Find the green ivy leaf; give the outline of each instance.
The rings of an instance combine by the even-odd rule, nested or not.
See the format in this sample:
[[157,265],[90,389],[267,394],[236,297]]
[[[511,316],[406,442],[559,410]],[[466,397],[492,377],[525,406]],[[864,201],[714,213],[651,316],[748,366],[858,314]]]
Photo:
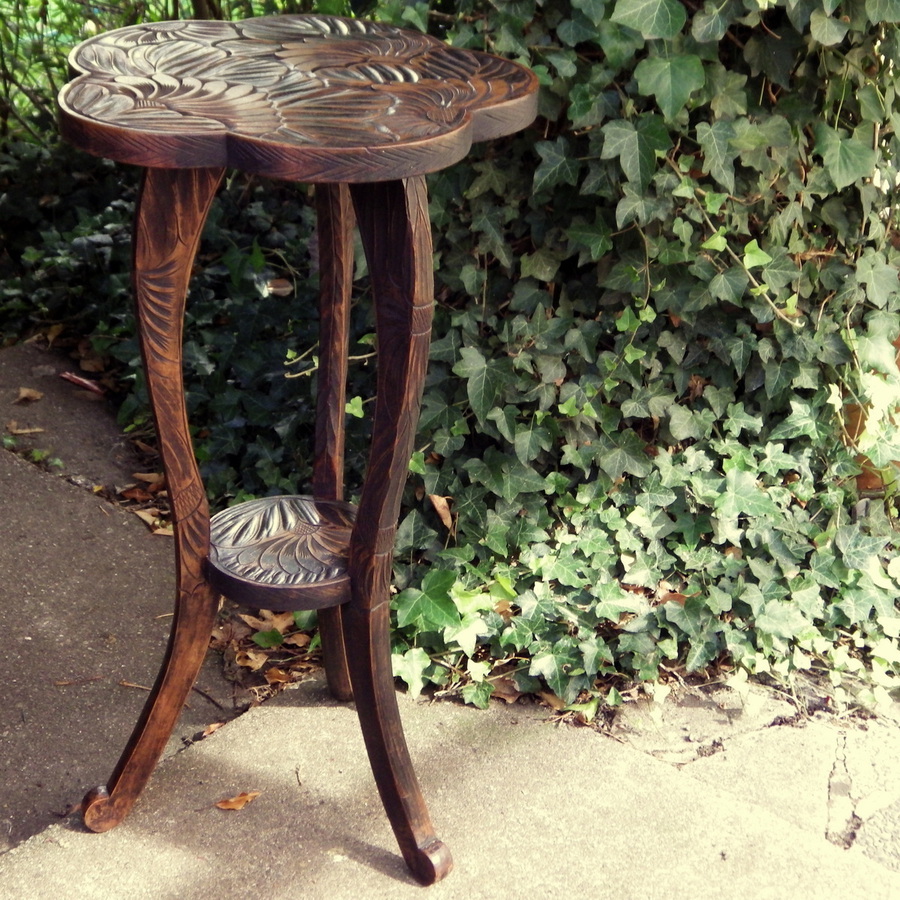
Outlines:
[[605,159],[619,158],[623,170],[629,180],[636,183],[641,190],[645,190],[657,168],[657,155],[665,152],[671,145],[671,138],[661,116],[645,115],[635,121],[623,120],[614,120],[603,127],[604,142],[601,157]]
[[595,457],[598,464],[612,479],[619,479],[625,472],[639,477],[644,477],[650,472],[652,467],[645,450],[645,446],[634,432],[627,432],[622,435],[615,435],[615,442],[610,438],[602,444]]
[[887,538],[867,534],[861,530],[857,523],[839,527],[835,536],[835,543],[841,553],[845,565],[852,570],[863,570],[867,568],[872,557],[876,557],[884,548],[887,542]]
[[403,680],[407,685],[412,697],[419,696],[428,679],[425,673],[433,664],[429,655],[422,647],[414,647],[401,654],[393,653],[391,658],[393,675]]
[[697,126],[697,139],[703,151],[703,171],[710,174],[731,194],[734,190],[734,161],[740,152],[731,145],[736,133],[734,127],[729,121],[720,120],[710,125],[701,121]]
[[811,13],[810,22],[810,31],[813,39],[824,46],[830,46],[840,43],[846,35],[850,27],[849,23],[833,17],[821,10],[815,10]]
[[572,157],[568,142],[560,136],[555,142],[547,141],[538,142],[534,148],[542,160],[534,173],[533,189],[534,193],[555,187],[560,184],[576,185],[579,177],[580,165],[578,161]]
[[841,132],[820,121],[815,127],[816,141],[815,151],[822,156],[825,167],[835,186],[839,190],[849,186],[858,180],[872,175],[875,165],[875,150],[855,137],[844,137]]
[[607,4],[606,0],[572,0],[572,7],[579,10],[597,26],[603,21],[605,15]]
[[669,39],[678,35],[686,23],[686,13],[683,5],[677,0],[618,0],[612,15],[612,21],[634,29],[642,34],[644,38],[651,39],[656,38]]
[[450,591],[456,580],[455,572],[446,570],[430,569],[423,580],[422,589],[409,588],[400,593],[395,600],[399,627],[404,627],[413,624],[426,631],[438,631],[444,628],[457,626],[460,622],[460,614],[450,596]]
[[284,635],[276,629],[265,631],[256,632],[252,637],[252,641],[262,648],[267,649],[271,649],[280,646],[284,639]]
[[700,58],[695,55],[680,55],[671,57],[649,57],[641,61],[636,68],[634,73],[641,93],[654,96],[666,119],[673,119],[684,107],[691,95],[702,88],[705,82],[705,75]]
[[753,239],[745,246],[743,259],[745,267],[749,269],[759,266],[765,266],[772,261],[772,257],[760,248],[756,239]]
[[694,39],[699,43],[719,41],[725,34],[729,27],[741,13],[741,5],[735,0],[727,0],[721,3],[706,1],[702,10],[694,15],[691,25],[691,32]]
[[726,472],[724,490],[715,503],[715,508],[721,515],[731,518],[744,514],[756,517],[779,514],[778,508],[767,492],[759,485],[753,473],[734,468]]
[[865,7],[866,13],[869,19],[873,24],[888,23],[896,23],[900,22],[900,0],[866,0]]
[[460,351],[460,360],[453,368],[454,374],[466,379],[466,387],[470,405],[479,422],[486,421],[489,412],[498,402],[503,386],[509,376],[510,366],[507,360],[487,360],[476,347],[462,347]]

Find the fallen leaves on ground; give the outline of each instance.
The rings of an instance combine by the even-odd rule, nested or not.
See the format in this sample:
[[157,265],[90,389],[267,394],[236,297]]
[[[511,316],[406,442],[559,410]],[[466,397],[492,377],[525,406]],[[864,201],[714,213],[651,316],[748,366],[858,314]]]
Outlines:
[[242,792],[232,797],[218,801],[215,805],[217,808],[225,810],[241,810],[248,804],[261,795],[261,791],[252,791],[250,792]]
[[[298,683],[321,668],[321,658],[317,643],[313,643],[312,636],[298,627],[293,613],[258,610],[255,616],[233,608],[213,631],[210,647],[223,654],[226,676],[250,692],[260,701],[269,697],[289,686]],[[274,645],[261,646],[254,639],[258,634],[282,634],[282,640]]]

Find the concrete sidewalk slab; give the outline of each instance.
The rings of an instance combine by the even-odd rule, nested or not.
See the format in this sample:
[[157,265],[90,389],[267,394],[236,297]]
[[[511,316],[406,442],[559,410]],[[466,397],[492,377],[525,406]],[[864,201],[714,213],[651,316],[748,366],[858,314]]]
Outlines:
[[[136,517],[6,452],[0,451],[0,520],[4,537],[0,544],[0,632],[5,636],[0,661],[0,681],[6,690],[0,712],[0,849],[5,849],[48,825],[86,790],[107,779],[146,699],[146,690],[121,685],[152,685],[166,646],[174,593],[171,539],[152,535]],[[224,709],[194,692],[170,745],[170,752],[213,721],[234,715],[233,693],[216,659],[210,654],[198,685]]]
[[[535,710],[494,708],[487,713],[452,705],[400,700],[408,738],[438,832],[454,852],[455,867],[446,881],[426,890],[411,881],[400,859],[374,788],[353,709],[329,702],[322,688],[301,687],[274,704],[255,709],[162,764],[137,808],[124,825],[104,835],[85,834],[75,822],[54,826],[0,859],[0,882],[11,897],[63,895],[94,900],[196,900],[215,895],[323,898],[495,898],[499,896],[581,898],[796,897],[891,898],[900,896],[900,878],[856,852],[841,850],[818,835],[727,789],[728,783],[714,785],[592,730],[554,726]],[[253,789],[261,795],[241,811],[224,812],[213,806],[219,799]],[[759,754],[756,767],[760,777],[785,763],[782,752]]]

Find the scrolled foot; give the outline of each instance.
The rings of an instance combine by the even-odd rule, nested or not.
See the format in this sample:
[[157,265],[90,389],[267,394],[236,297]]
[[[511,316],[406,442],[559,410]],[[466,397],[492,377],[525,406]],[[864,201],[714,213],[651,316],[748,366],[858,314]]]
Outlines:
[[121,822],[127,811],[115,807],[105,786],[99,786],[89,791],[85,796],[82,802],[82,815],[85,826],[91,831],[98,833],[109,831]]
[[451,871],[453,864],[452,857],[448,847],[440,840],[435,839],[429,843],[417,848],[406,859],[407,865],[414,876],[424,885],[431,885],[443,879]]

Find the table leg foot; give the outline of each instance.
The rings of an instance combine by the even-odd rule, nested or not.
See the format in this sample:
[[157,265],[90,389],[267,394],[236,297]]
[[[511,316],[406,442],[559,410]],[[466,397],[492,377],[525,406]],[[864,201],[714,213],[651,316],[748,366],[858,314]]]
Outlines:
[[448,847],[441,840],[435,840],[424,847],[419,848],[412,858],[406,857],[407,865],[416,878],[424,885],[431,885],[443,879],[452,869],[453,861]]
[[353,648],[350,660],[355,702],[368,755],[377,787],[403,857],[412,874],[422,883],[430,884],[443,878],[453,866],[450,851],[436,836],[411,761],[402,727],[390,664],[388,607],[386,603],[373,610],[347,608],[344,612],[345,641]]
[[110,830],[121,822],[126,812],[116,809],[111,801],[106,786],[102,785],[90,790],[85,796],[82,803],[82,813],[85,826],[91,831],[99,834]]

